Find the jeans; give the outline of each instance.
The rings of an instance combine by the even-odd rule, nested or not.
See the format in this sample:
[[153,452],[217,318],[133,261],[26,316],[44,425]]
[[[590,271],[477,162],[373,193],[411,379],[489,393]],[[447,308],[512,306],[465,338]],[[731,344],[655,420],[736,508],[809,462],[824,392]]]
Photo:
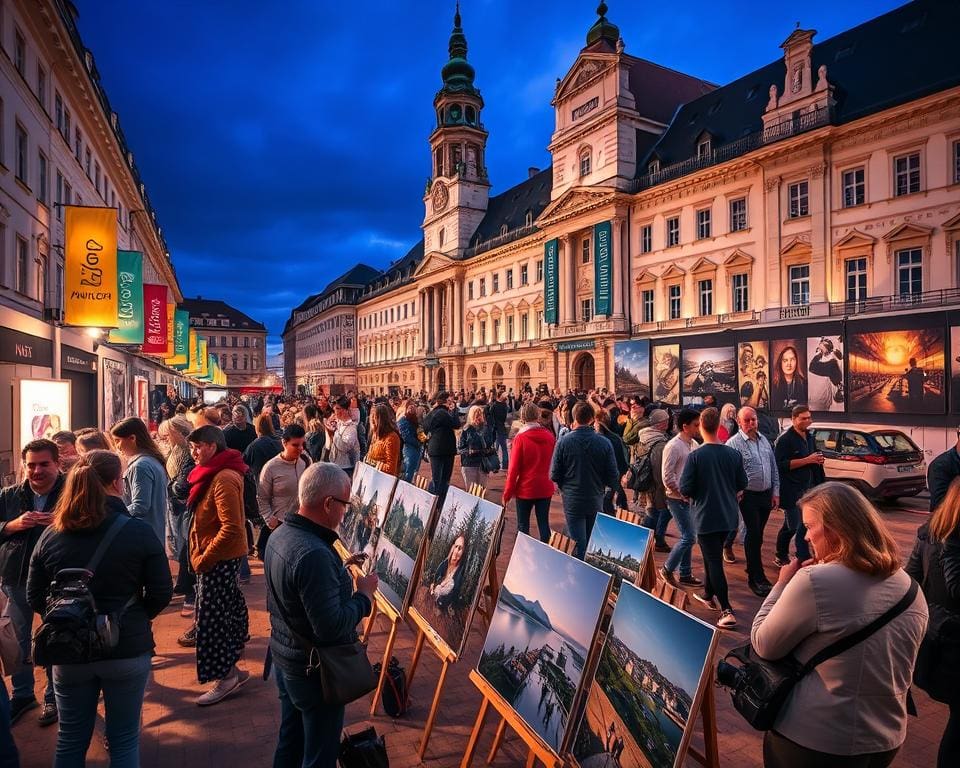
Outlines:
[[84,664],[56,665],[53,670],[59,715],[59,731],[53,768],[82,768],[94,729],[101,690],[104,701],[106,738],[110,746],[110,768],[137,768],[139,764],[139,743],[141,712],[145,689],[151,668],[150,653],[131,658],[112,659]]
[[576,542],[576,547],[574,552],[574,556],[579,559],[584,560],[587,547],[597,515],[596,511],[589,515],[570,515],[565,512],[565,517],[568,536]]
[[731,608],[728,595],[728,587],[724,572],[722,554],[724,543],[729,532],[724,531],[700,534],[697,537],[705,567],[704,592],[707,598],[716,597],[722,609],[727,610]]
[[810,558],[810,552],[809,547],[805,539],[806,529],[802,522],[801,510],[794,504],[791,508],[784,508],[784,521],[777,535],[776,546],[776,554],[783,562],[789,558],[789,546],[791,538],[795,538],[795,546],[798,559],[803,562]]
[[[25,587],[4,584],[2,588],[9,601],[8,611],[21,647],[23,662],[19,671],[12,675],[12,699],[34,699],[34,666],[31,661],[31,643],[34,613],[27,600]],[[46,669],[47,683],[44,694],[44,703],[55,704],[55,699],[51,671]]]
[[413,477],[417,474],[422,458],[422,447],[419,446],[415,447],[404,444],[402,448],[402,474],[405,481],[413,483]]
[[625,509],[629,509],[626,494],[621,484],[614,488],[608,488],[605,492],[604,496],[603,509],[604,513],[614,517],[616,508]]
[[442,455],[438,456],[430,456],[431,476],[430,492],[438,496],[438,506],[442,509],[449,486],[454,466],[454,455]]
[[184,594],[184,602],[190,604],[194,604],[196,597],[196,576],[189,564],[189,543],[185,541],[182,546],[179,554],[178,563],[178,571],[175,589],[175,593]]
[[0,674],[0,768],[19,768],[19,754],[11,733],[10,712],[10,704],[4,680]]
[[680,577],[687,577],[692,576],[691,560],[692,548],[696,540],[696,536],[691,517],[688,503],[677,499],[667,498],[668,509],[665,514],[661,513],[658,517],[669,520],[671,515],[676,521],[680,534],[680,541],[673,546],[663,567],[672,574],[679,568]]
[[509,455],[507,441],[507,436],[506,432],[502,433],[498,432],[495,436],[495,446],[500,450],[501,456],[501,467],[504,471],[508,468],[509,460]]
[[807,768],[812,765],[821,768],[887,768],[893,761],[900,747],[888,751],[861,755],[835,755],[804,747],[772,730],[765,733],[763,744],[763,759],[765,768]]
[[549,516],[550,498],[538,499],[523,499],[517,498],[516,503],[518,531],[530,535],[530,516],[531,510],[535,510],[539,539],[546,544],[550,539]]
[[642,525],[654,530],[654,538],[656,543],[665,544],[665,539],[666,531],[673,512],[668,500],[668,508],[660,510],[650,507],[647,511],[642,521]]
[[748,580],[761,584],[767,582],[762,562],[761,553],[764,531],[771,511],[772,491],[753,491],[745,490],[739,505],[743,523],[746,528],[746,534],[744,540],[744,550]]
[[281,720],[273,764],[275,768],[336,768],[345,710],[344,706],[330,707],[323,703],[319,682],[288,670],[274,664],[274,672],[281,704]]

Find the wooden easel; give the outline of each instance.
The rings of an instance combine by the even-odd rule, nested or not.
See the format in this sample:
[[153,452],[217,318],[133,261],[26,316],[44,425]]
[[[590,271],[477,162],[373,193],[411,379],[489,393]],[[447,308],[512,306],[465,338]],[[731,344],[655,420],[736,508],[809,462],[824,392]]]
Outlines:
[[[652,553],[648,550],[640,580],[639,586],[660,599],[681,610],[686,610],[689,598],[685,589],[675,587],[659,577]],[[616,509],[616,518],[633,524],[642,525],[640,516],[625,509]]]
[[686,754],[705,768],[719,768],[720,764],[717,737],[716,704],[714,696],[714,667],[715,646],[709,657],[708,667],[709,671],[703,689],[703,694],[699,704],[700,715],[703,729],[704,743],[704,752],[702,753],[687,744]]

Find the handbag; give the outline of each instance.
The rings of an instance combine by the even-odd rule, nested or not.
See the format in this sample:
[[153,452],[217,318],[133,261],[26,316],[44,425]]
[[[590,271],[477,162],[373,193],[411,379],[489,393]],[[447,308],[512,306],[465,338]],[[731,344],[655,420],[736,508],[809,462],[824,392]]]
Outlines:
[[[863,628],[836,641],[820,651],[805,663],[800,663],[791,653],[779,660],[769,660],[759,657],[749,644],[730,651],[718,665],[717,676],[720,684],[731,689],[731,696],[734,707],[754,729],[765,731],[772,729],[783,706],[796,684],[820,664],[848,650],[868,638],[901,613],[914,602],[918,591],[918,584],[913,579],[906,594],[892,608]],[[739,666],[728,662],[731,658],[738,662]]]
[[484,473],[498,473],[501,467],[498,455],[493,448],[487,449],[490,453],[484,453],[481,457],[481,468]]
[[9,614],[10,610],[10,601],[7,600],[6,595],[0,592],[0,676],[10,676],[16,673],[21,668],[23,660],[21,647],[13,621]]
[[371,726],[359,732],[352,734],[345,734],[340,746],[338,757],[338,761],[341,768],[389,768],[389,762],[384,737],[377,735],[375,728]]
[[914,668],[913,683],[926,692],[934,700],[949,704],[955,703],[960,695],[960,615],[941,603],[950,601],[940,562],[940,547],[927,543],[922,554],[923,576],[922,584],[928,600],[929,618],[925,634],[921,642]]

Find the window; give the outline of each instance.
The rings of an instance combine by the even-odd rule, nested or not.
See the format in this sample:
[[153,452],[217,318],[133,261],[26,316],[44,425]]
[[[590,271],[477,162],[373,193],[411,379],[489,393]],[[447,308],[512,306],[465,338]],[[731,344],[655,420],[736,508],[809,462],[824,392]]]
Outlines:
[[581,321],[585,323],[590,322],[593,316],[593,300],[589,298],[581,300]]
[[533,215],[531,211],[527,211],[525,215],[525,226],[528,227],[532,226],[533,222]]
[[249,337],[244,337],[243,341],[243,345],[245,348],[249,348],[250,344],[249,345],[250,339]]
[[544,277],[544,264],[543,260],[536,260],[536,282],[542,282]]
[[479,343],[480,347],[486,345],[486,320],[481,320],[479,324],[480,334]]
[[742,272],[733,276],[733,312],[750,312],[750,277],[746,272]]
[[909,296],[922,293],[922,249],[917,248],[897,251],[897,272],[898,294],[901,297]]
[[231,345],[233,347],[237,347],[238,345],[238,338],[235,336],[233,336]]
[[0,164],[5,164],[5,143],[3,133],[3,128],[5,125],[3,105],[3,100],[0,98]]
[[658,173],[660,170],[660,161],[656,159],[650,161],[648,165],[648,173],[652,175]]
[[960,184],[960,140],[953,142],[953,184]]
[[58,263],[56,265],[55,277],[56,281],[55,286],[55,307],[62,309],[63,305],[64,268],[62,264]]
[[696,211],[697,229],[697,239],[705,239],[711,237],[711,209],[707,208]]
[[666,224],[666,246],[671,247],[679,245],[680,239],[680,222],[679,217],[672,217],[667,219]]
[[468,346],[475,346],[474,331],[475,327],[473,323],[468,323],[467,328],[466,340]]
[[45,112],[46,110],[47,73],[44,68],[38,62],[37,69],[37,98]]
[[232,366],[231,364],[232,369],[236,370],[238,367],[238,355],[236,354],[232,354],[231,359]]
[[491,293],[499,293],[499,273],[494,273],[492,276]]
[[474,284],[471,280],[468,284],[468,300],[474,300]]
[[652,225],[648,224],[641,227],[640,238],[640,249],[641,253],[650,253],[652,250]]
[[54,119],[56,128],[58,132],[63,133],[63,103],[62,98],[59,92],[55,92],[55,96]]
[[669,285],[668,292],[669,320],[678,319],[681,317],[681,287],[679,284]]
[[63,205],[72,205],[72,188],[69,182],[64,181]]
[[26,295],[28,288],[28,242],[17,234],[16,241],[16,269],[15,290]]
[[493,335],[492,344],[499,344],[501,341],[501,321],[498,317],[493,320]]
[[590,174],[591,170],[591,154],[589,149],[585,149],[580,153],[579,162],[580,176],[582,177]]
[[536,312],[536,334],[535,338],[539,339],[542,338],[543,329],[544,323],[544,312],[541,310]]
[[91,172],[92,156],[91,151],[88,147],[85,152],[85,159],[84,163],[85,167],[85,171],[88,178],[92,177],[91,176]]
[[586,264],[590,263],[590,238],[583,238],[581,242],[581,263]]
[[63,192],[63,186],[64,180],[61,172],[58,170],[56,173],[56,183],[55,192],[56,196],[55,200],[56,216],[57,220],[62,220]]
[[36,272],[37,286],[36,295],[37,299],[43,306],[47,306],[46,301],[46,258],[38,258],[36,261]]
[[515,321],[513,315],[508,315],[506,325],[506,336],[505,341],[510,342],[514,341],[514,333]]
[[101,170],[99,162],[95,162],[94,165],[95,173],[94,177],[95,181],[95,189],[99,195],[101,191]]
[[713,279],[698,280],[699,314],[703,316],[713,315]]
[[38,183],[37,200],[45,205],[48,203],[48,184],[47,159],[43,152],[38,152]]
[[442,247],[445,241],[445,228],[440,228],[438,235],[439,246]]
[[789,288],[790,304],[794,306],[805,305],[809,304],[810,282],[810,266],[806,265],[794,265],[789,268]]
[[25,40],[19,29],[15,30],[14,59],[15,67],[21,76],[25,76],[26,60],[26,45]]
[[520,340],[527,340],[529,335],[528,320],[528,313],[522,313],[520,316]]
[[64,125],[62,134],[65,140],[69,142],[69,138],[71,129],[71,115],[69,109],[65,108],[64,107],[63,127]]
[[790,184],[788,188],[789,206],[789,218],[796,218],[809,215],[808,182],[805,180],[794,184]]
[[82,152],[82,136],[79,127],[75,131],[75,155],[77,162],[81,162]]
[[747,203],[746,198],[738,198],[730,201],[730,231],[735,232],[747,229]]
[[507,269],[505,275],[506,273],[506,289],[509,290],[514,287],[513,282],[513,269]]
[[921,187],[920,176],[920,156],[918,152],[894,158],[895,195],[899,196],[919,192]]
[[0,285],[6,286],[7,259],[6,244],[6,227],[4,224],[0,224]]
[[861,167],[845,170],[842,174],[842,191],[843,207],[846,208],[861,205],[865,202],[865,169]]
[[479,296],[482,297],[486,296],[486,282],[485,278],[479,278]]
[[867,296],[867,260],[864,256],[860,258],[850,259],[845,261],[846,283],[846,301],[851,302],[864,301]]
[[524,286],[528,285],[528,265],[525,264],[520,266],[520,286]]
[[709,158],[711,154],[711,140],[708,138],[697,143],[697,158]]
[[15,130],[15,149],[16,153],[15,162],[15,170],[16,178],[25,184],[27,181],[27,162],[28,140],[26,130],[18,123],[16,123]]
[[249,361],[247,355],[244,355],[242,361],[243,370],[247,370]]
[[641,292],[642,320],[643,323],[650,323],[654,322],[654,289],[646,289]]

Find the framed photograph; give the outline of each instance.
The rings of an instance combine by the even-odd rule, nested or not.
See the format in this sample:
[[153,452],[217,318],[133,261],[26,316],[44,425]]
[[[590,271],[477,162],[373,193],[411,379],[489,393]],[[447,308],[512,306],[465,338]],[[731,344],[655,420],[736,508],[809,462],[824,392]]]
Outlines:
[[938,328],[901,330],[848,334],[849,406],[852,412],[914,414],[935,414],[944,412],[944,362],[945,354],[943,329]]
[[378,542],[375,570],[379,577],[379,592],[400,615],[404,614],[412,595],[411,587],[416,575],[415,570],[420,560],[420,554],[428,532],[432,526],[437,496],[401,480],[397,484]]
[[718,634],[716,629],[630,584],[624,584],[620,592],[587,701],[586,707],[573,744],[573,753],[582,766],[648,766],[652,768],[677,768],[682,767],[714,656]]
[[601,513],[597,517],[587,547],[585,561],[591,565],[610,574],[614,577],[613,587],[615,592],[619,590],[621,581],[634,584],[639,584],[649,553],[653,538],[651,529]]
[[135,396],[136,416],[149,425],[150,421],[149,402],[149,383],[146,378],[139,376],[134,377]]
[[771,412],[789,412],[795,405],[807,403],[806,339],[790,338],[770,341],[770,350],[772,363],[771,378]]
[[348,505],[339,529],[340,543],[348,554],[366,553],[368,557],[361,570],[365,573],[369,573],[373,566],[384,519],[398,478],[382,472],[361,461],[355,467],[349,505]]
[[458,658],[461,654],[500,531],[504,507],[472,495],[451,485],[432,534],[427,543],[423,566],[411,605],[437,633]]
[[102,358],[103,407],[103,421],[104,429],[108,431],[115,424],[130,415],[127,405],[128,396],[127,389],[127,367],[125,363],[107,358]]
[[650,380],[650,342],[646,340],[618,341],[614,344],[615,378],[615,390],[618,395],[651,397]]
[[682,355],[683,367],[683,383],[682,390],[685,403],[688,397],[694,402],[701,402],[704,395],[713,394],[719,403],[734,402],[736,398],[736,363],[734,347],[723,347],[696,349],[685,348]]
[[807,403],[812,412],[844,412],[845,403],[843,337],[837,335],[826,335],[807,338],[807,358],[808,388]]
[[738,343],[737,348],[737,367],[739,391],[739,406],[750,406],[756,409],[770,409],[769,350],[769,341],[749,341]]
[[564,750],[571,725],[573,707],[584,678],[584,671],[611,585],[610,575],[524,534],[518,534],[479,661],[477,670],[516,712],[518,716],[558,754]]
[[680,361],[680,346],[676,344],[654,346],[653,351],[653,400],[670,405],[680,405],[680,380],[681,376]]
[[14,410],[17,426],[14,433],[17,437],[18,442],[13,452],[18,458],[23,447],[33,440],[43,438],[49,439],[58,431],[71,429],[71,382],[67,380],[37,379],[14,379],[14,394],[15,392]]
[[950,328],[950,343],[951,397],[951,410],[954,414],[960,412],[960,326],[954,326]]

